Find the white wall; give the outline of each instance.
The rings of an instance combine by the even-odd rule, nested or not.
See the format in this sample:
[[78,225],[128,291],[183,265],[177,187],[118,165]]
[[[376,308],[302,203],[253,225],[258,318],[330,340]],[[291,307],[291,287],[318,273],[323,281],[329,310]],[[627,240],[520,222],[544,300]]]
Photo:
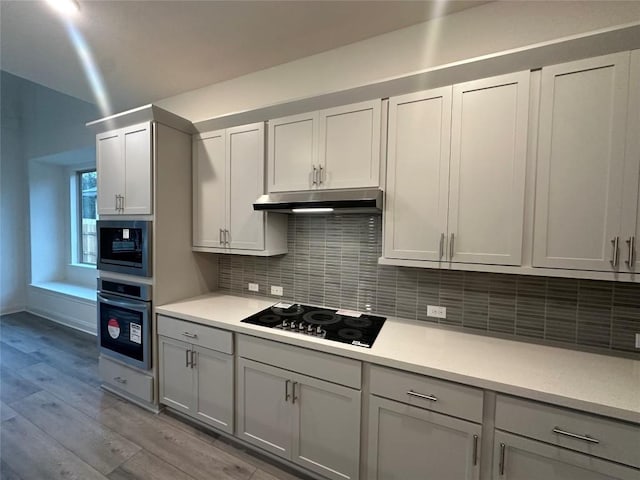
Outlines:
[[0,177],[1,181],[0,228],[2,257],[0,263],[0,313],[28,309],[32,296],[27,290],[33,267],[34,281],[58,280],[69,277],[85,279],[87,284],[95,286],[91,273],[70,274],[67,265],[69,258],[68,246],[69,234],[68,167],[80,158],[86,163],[95,164],[94,135],[83,124],[98,117],[95,106],[33,83],[2,71],[1,77],[2,133]]
[[1,96],[0,140],[0,291],[0,314],[23,310],[26,304],[26,226],[27,211],[26,207],[27,197],[26,166],[23,160],[21,126],[18,97],[15,83],[3,76],[0,85]]
[[640,2],[592,1],[506,1],[486,4],[436,20],[420,24],[224,82],[158,101],[158,105],[195,122],[221,115],[346,89],[436,66],[635,21],[640,21]]
[[31,283],[39,283],[57,280],[62,280],[65,264],[68,259],[67,247],[69,238],[67,231],[69,227],[68,212],[69,205],[68,198],[68,184],[65,169],[57,165],[31,160],[29,166],[30,232],[31,266]]

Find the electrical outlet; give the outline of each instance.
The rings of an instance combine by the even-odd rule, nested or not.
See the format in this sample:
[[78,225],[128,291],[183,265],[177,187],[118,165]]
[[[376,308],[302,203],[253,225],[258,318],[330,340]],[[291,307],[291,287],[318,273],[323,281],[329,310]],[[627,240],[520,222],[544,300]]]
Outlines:
[[447,318],[446,317],[446,307],[429,305],[427,307],[427,316],[429,317],[433,317],[443,319]]
[[635,347],[636,349],[640,349],[640,333],[636,333],[635,336]]
[[283,287],[279,286],[271,286],[271,295],[283,296]]
[[249,291],[258,292],[259,290],[259,284],[257,283],[248,283],[248,289]]

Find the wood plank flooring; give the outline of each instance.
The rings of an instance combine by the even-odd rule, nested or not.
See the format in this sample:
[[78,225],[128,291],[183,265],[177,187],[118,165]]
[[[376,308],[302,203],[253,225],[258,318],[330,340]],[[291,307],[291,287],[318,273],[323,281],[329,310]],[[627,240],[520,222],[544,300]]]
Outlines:
[[278,466],[235,443],[182,421],[166,413],[155,415],[100,389],[97,371],[97,350],[95,337],[62,326],[28,313],[23,312],[0,316],[0,478],[4,480],[298,480],[306,478]]

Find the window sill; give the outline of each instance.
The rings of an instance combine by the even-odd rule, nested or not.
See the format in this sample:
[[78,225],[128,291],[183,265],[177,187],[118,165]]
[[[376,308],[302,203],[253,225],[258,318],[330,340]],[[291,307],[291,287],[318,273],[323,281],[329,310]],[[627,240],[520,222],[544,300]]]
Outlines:
[[83,263],[70,263],[69,265],[70,267],[86,269],[92,270],[96,270],[96,265],[87,264]]
[[69,296],[75,298],[96,302],[96,290],[88,287],[59,281],[53,281],[49,282],[32,283],[30,286],[49,291]]

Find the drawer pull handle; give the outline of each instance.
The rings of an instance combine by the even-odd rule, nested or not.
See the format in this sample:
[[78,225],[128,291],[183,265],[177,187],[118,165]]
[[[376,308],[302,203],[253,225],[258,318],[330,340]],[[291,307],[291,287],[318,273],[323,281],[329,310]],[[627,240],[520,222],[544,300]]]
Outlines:
[[422,394],[411,390],[407,392],[407,396],[408,395],[412,396],[431,401],[435,402],[438,401],[438,398],[432,395],[426,394]]
[[293,382],[292,385],[292,404],[295,404],[296,400],[300,400],[299,399],[296,395],[296,387],[298,384],[298,382]]
[[291,382],[290,380],[286,380],[285,383],[285,402],[289,402],[288,401],[291,396],[289,392],[289,385]]
[[558,434],[562,435],[581,440],[585,441],[590,443],[599,444],[599,440],[596,439],[588,435],[581,435],[565,431],[556,426],[556,427],[553,428],[552,432]]
[[126,384],[127,382],[127,380],[122,378],[118,376],[113,378],[115,379],[114,380],[119,383],[122,384]]
[[504,443],[500,443],[500,449],[499,470],[499,474],[500,476],[504,476],[505,468],[505,452],[506,446]]
[[197,338],[197,334],[191,333],[186,331],[182,333],[185,336],[191,338]]
[[479,439],[478,435],[473,435],[473,465],[476,466],[478,462],[478,439]]

